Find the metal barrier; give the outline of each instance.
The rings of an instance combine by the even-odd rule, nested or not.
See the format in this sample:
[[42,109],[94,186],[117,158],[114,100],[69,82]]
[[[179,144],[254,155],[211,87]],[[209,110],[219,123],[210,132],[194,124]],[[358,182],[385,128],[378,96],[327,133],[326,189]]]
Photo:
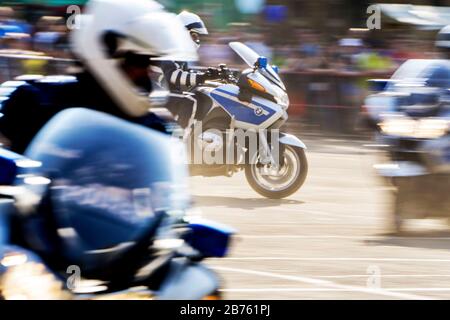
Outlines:
[[338,72],[331,70],[309,70],[298,72],[285,72],[282,76],[286,83],[287,89],[289,93],[291,104],[289,112],[291,122],[297,123],[303,130],[327,133],[355,134],[358,129],[358,117],[365,98],[369,92],[367,84],[367,80],[373,78],[389,78],[391,74],[386,72]]

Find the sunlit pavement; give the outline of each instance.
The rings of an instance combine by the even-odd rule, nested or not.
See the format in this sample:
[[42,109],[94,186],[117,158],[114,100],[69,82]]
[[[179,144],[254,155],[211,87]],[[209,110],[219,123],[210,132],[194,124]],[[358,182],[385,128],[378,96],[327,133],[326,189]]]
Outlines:
[[310,148],[307,154],[309,162],[309,175],[305,184],[298,193],[285,200],[274,200],[264,199],[253,191],[247,183],[243,174],[238,174],[232,177],[209,178],[193,177],[191,181],[195,202],[205,217],[228,224],[238,229],[239,234],[228,257],[224,259],[210,260],[209,265],[216,269],[223,278],[225,298],[232,299],[423,299],[450,298],[450,235],[447,224],[441,221],[419,220],[408,222],[405,233],[400,236],[391,235],[389,230],[390,190],[375,174],[371,166],[378,160],[378,155],[364,147],[362,141],[344,142],[320,139],[306,141]]

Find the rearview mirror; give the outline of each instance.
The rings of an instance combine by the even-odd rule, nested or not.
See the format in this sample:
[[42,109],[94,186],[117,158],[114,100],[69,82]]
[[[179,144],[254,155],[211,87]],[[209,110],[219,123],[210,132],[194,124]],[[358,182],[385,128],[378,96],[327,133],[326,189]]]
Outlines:
[[279,74],[279,67],[276,65],[272,65],[272,69],[278,74]]

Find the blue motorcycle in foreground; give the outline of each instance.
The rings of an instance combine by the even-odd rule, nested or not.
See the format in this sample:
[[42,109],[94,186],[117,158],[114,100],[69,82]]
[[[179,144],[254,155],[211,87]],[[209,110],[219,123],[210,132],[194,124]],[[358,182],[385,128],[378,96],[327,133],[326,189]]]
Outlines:
[[57,114],[40,130],[23,156],[0,148],[1,185],[0,191],[4,199],[0,203],[0,299],[134,299],[139,298],[162,299],[218,299],[220,284],[217,275],[200,263],[206,257],[222,257],[226,254],[233,230],[208,221],[191,219],[186,214],[191,206],[187,190],[187,177],[183,148],[169,136],[100,112],[79,108],[65,110]]
[[371,95],[366,98],[365,104],[368,122],[376,131],[377,144],[383,147],[387,158],[386,162],[375,165],[378,173],[394,186],[393,224],[394,230],[398,232],[402,230],[404,219],[433,218],[445,218],[450,219],[450,144],[450,65],[448,60],[409,60],[400,67],[390,80],[384,81],[374,81],[375,84],[382,84],[382,91]]

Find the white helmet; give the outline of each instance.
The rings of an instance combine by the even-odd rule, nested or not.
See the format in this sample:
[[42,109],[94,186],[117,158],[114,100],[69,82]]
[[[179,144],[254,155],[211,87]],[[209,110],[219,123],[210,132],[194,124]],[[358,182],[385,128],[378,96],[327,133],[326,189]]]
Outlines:
[[132,53],[148,59],[150,65],[150,60],[163,60],[192,61],[197,60],[196,49],[184,27],[176,16],[165,11],[161,5],[151,0],[90,0],[79,22],[80,27],[72,32],[71,39],[72,49],[74,53],[119,106],[128,116],[141,116],[147,113],[151,105],[147,92],[140,91],[120,67],[124,57]]
[[198,47],[200,43],[199,35],[207,35],[208,31],[202,19],[197,15],[193,13],[187,11],[183,11],[177,16],[182,23],[185,27],[190,33],[192,39]]

